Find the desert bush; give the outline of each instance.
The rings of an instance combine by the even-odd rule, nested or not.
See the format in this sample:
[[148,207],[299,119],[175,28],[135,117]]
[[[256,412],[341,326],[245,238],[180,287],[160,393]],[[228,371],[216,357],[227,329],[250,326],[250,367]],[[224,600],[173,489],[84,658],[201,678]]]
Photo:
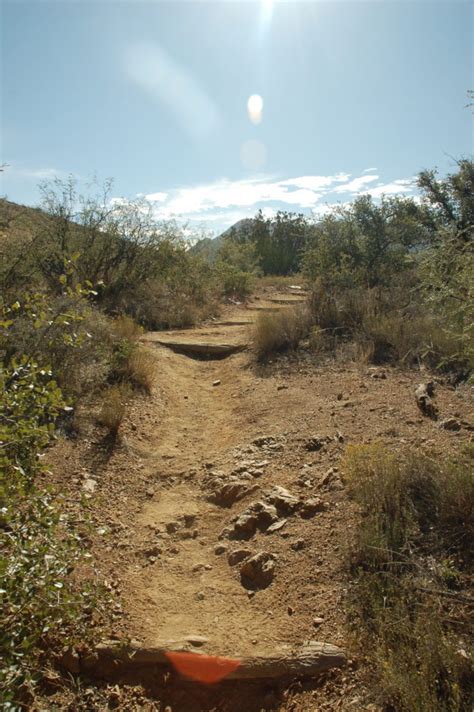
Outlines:
[[130,316],[122,315],[112,320],[110,324],[110,331],[114,338],[118,340],[124,340],[131,343],[137,342],[143,332],[143,330]]
[[[464,608],[452,599],[445,599],[438,593],[454,585],[459,588],[470,574],[474,512],[473,507],[474,479],[468,453],[460,453],[456,460],[441,462],[411,451],[403,454],[392,452],[380,445],[350,447],[344,461],[343,470],[349,491],[361,507],[361,519],[358,531],[348,547],[348,566],[353,579],[349,601],[349,622],[354,635],[372,664],[378,681],[373,686],[378,692],[378,702],[400,712],[424,711],[459,712],[470,709],[472,701],[472,661],[459,654],[459,648],[470,646]],[[458,609],[453,621],[453,604]]]
[[436,316],[424,305],[417,302],[411,292],[410,279],[407,284],[395,285],[390,289],[354,287],[338,291],[331,288],[324,288],[320,281],[313,289],[310,300],[312,318],[320,334],[318,349],[322,350],[323,342],[321,337],[326,334],[324,341],[328,349],[335,350],[342,340],[351,340],[354,344],[359,358],[364,362],[373,363],[390,362],[411,365],[423,362],[431,367],[446,370],[461,368],[465,361],[460,352],[458,340],[449,327],[445,317]]
[[68,281],[75,270],[75,263],[63,264],[65,271],[60,279],[61,293],[52,295],[44,291],[34,292],[25,291],[12,304],[0,303],[4,328],[0,331],[0,353],[4,361],[25,354],[52,369],[56,379],[66,395],[76,398],[92,391],[104,382],[108,374],[112,342],[108,320],[91,303],[89,298],[93,291],[89,284],[83,285],[76,283],[73,289]]
[[306,307],[297,306],[279,311],[260,314],[255,324],[253,336],[253,346],[258,359],[262,360],[274,353],[287,349],[295,349],[303,338],[308,335],[310,328],[310,316]]
[[231,264],[226,263],[222,261],[218,261],[215,266],[216,276],[216,280],[220,294],[224,297],[243,300],[252,292],[254,281],[252,274],[241,270],[237,267]]
[[[42,459],[45,450],[54,438],[58,418],[71,409],[58,386],[50,367],[40,364],[26,354],[17,357],[8,355],[3,349],[0,376],[2,395],[0,402],[0,469],[2,473],[0,484],[0,539],[2,553],[0,560],[2,620],[0,635],[0,698],[6,709],[28,708],[42,675],[48,656],[59,644],[63,646],[73,632],[78,630],[88,617],[82,603],[89,592],[76,588],[69,575],[80,554],[74,529],[51,495],[37,480],[40,474],[47,475]],[[6,334],[14,325],[16,313],[21,312],[21,305],[12,309],[4,306],[1,324],[3,346],[9,340]],[[69,337],[68,326],[64,324],[64,336]],[[37,305],[41,301],[32,299],[29,305]]]
[[145,348],[141,347],[137,347],[132,350],[125,363],[121,374],[122,380],[137,388],[141,389],[151,395],[155,378],[156,363],[151,352]]
[[107,389],[103,396],[100,412],[98,418],[98,422],[105,427],[113,438],[116,438],[126,413],[126,407],[129,396],[128,388],[122,385],[114,385]]

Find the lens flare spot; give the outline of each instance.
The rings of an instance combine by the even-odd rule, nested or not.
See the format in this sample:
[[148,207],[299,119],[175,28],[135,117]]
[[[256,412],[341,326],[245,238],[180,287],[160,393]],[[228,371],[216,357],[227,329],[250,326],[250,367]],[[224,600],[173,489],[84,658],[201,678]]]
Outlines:
[[259,124],[262,120],[263,110],[263,100],[261,96],[257,94],[253,94],[248,98],[247,105],[247,109],[250,121],[255,124]]

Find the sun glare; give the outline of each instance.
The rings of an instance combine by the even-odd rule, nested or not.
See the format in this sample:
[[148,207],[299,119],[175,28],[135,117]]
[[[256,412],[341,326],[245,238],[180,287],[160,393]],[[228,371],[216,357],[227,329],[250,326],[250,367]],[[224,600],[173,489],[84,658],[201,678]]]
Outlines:
[[263,106],[263,100],[261,96],[257,94],[249,96],[247,103],[247,109],[250,121],[255,124],[259,124],[262,120]]

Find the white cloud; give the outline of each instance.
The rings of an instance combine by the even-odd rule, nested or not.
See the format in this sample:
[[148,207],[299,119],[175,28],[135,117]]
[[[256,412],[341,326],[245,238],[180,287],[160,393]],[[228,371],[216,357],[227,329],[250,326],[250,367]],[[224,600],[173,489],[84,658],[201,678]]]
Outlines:
[[151,193],[145,197],[151,202],[157,202],[157,197],[161,205],[156,208],[161,217],[179,216],[199,213],[203,215],[217,209],[227,209],[233,207],[244,207],[248,208],[264,203],[278,203],[297,209],[309,209],[314,207],[331,186],[349,178],[348,174],[338,174],[334,176],[303,176],[279,181],[264,177],[252,178],[234,181],[223,179],[210,184],[179,188],[168,193]]
[[372,173],[378,169],[375,167],[370,167],[365,169],[362,172],[363,174],[368,173]]
[[341,173],[334,176],[303,176],[289,179],[284,181],[280,181],[280,185],[295,186],[301,188],[306,188],[315,191],[320,191],[336,182],[343,182],[348,180],[351,174]]
[[[168,193],[164,192],[157,192],[152,194],[146,195],[146,199],[152,202],[164,202],[168,197]],[[145,197],[143,194],[140,194],[136,197]]]
[[362,192],[369,194],[374,198],[379,198],[383,195],[392,195],[412,193],[415,187],[414,179],[399,179],[389,183],[379,185],[373,188],[368,188]]
[[[388,183],[377,183],[379,176],[375,174],[355,176],[342,172],[330,176],[314,175],[298,176],[281,180],[265,175],[237,180],[221,179],[211,183],[186,186],[147,194],[143,197],[150,202],[158,219],[174,219],[192,226],[205,226],[216,231],[222,231],[240,219],[253,216],[259,208],[268,217],[273,216],[278,209],[322,215],[338,205],[344,204],[351,200],[351,196],[370,193],[376,200],[382,195],[409,194],[414,192],[414,185],[411,179],[398,179]],[[371,188],[370,184],[376,182],[375,186]]]
[[349,182],[344,184],[340,185],[333,189],[333,192],[338,193],[348,193],[355,194],[362,191],[365,185],[369,183],[373,182],[379,179],[379,176],[375,174],[371,175],[366,175],[355,178]]

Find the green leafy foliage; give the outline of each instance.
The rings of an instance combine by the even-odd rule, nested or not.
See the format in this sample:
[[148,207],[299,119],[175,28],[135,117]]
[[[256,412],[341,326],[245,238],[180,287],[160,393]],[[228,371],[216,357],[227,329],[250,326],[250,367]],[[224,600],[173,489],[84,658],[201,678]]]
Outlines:
[[274,218],[266,218],[260,210],[253,220],[250,231],[242,233],[231,233],[230,240],[246,245],[251,245],[258,260],[259,266],[264,275],[287,275],[299,272],[302,258],[310,228],[309,224],[303,215],[279,211]]
[[60,515],[51,495],[39,482],[39,476],[47,474],[42,464],[45,449],[54,438],[58,418],[71,409],[57,384],[50,366],[37,362],[33,355],[9,355],[12,345],[9,332],[14,332],[18,319],[33,322],[33,329],[40,331],[49,321],[61,331],[64,342],[71,349],[78,341],[70,330],[70,320],[59,314],[52,319],[42,295],[32,295],[23,301],[2,308],[2,363],[0,377],[2,396],[0,403],[0,468],[2,475],[0,490],[0,512],[2,555],[0,559],[2,622],[0,645],[2,664],[0,671],[0,694],[7,709],[15,709],[33,696],[35,686],[41,678],[42,658],[54,638],[67,635],[73,624],[77,625],[83,616],[80,606],[80,598],[68,575],[79,555],[73,531]]

